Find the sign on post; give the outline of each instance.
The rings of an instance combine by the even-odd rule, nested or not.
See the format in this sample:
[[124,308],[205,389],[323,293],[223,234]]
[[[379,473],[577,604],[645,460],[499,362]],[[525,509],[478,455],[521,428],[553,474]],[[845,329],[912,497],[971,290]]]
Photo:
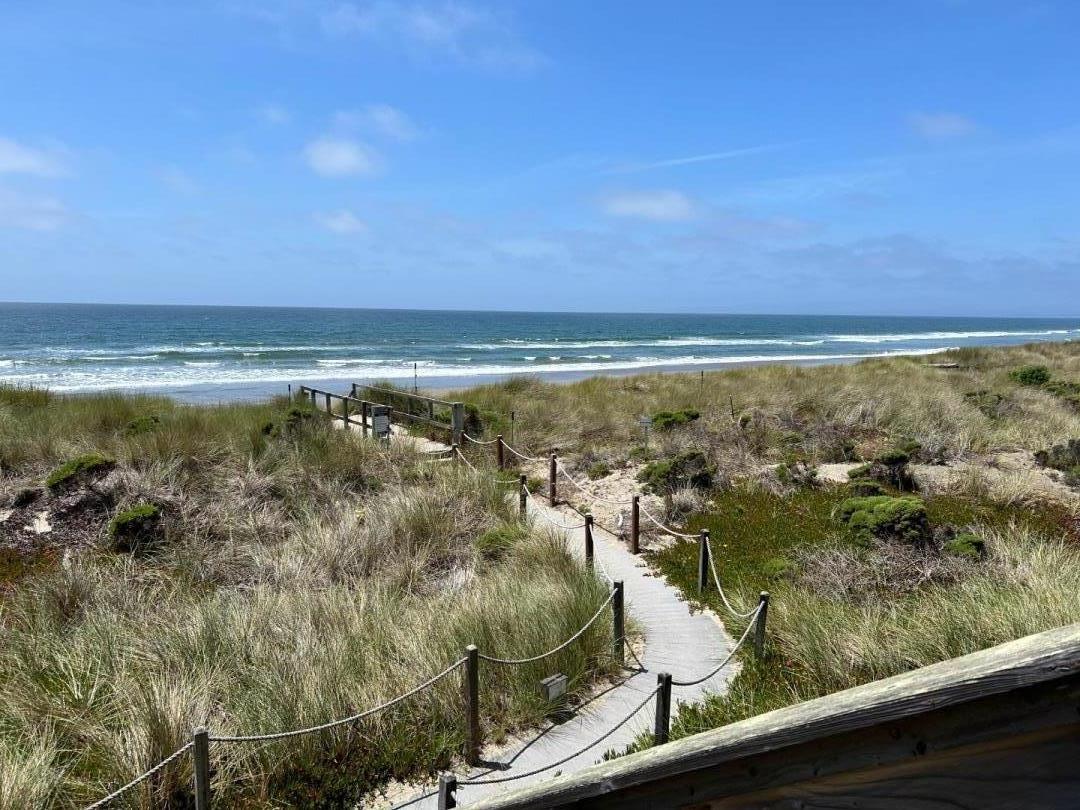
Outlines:
[[373,437],[380,439],[389,439],[391,434],[391,410],[390,406],[373,404],[370,407]]
[[649,447],[649,430],[653,422],[652,418],[646,415],[642,415],[638,420],[638,422],[642,427],[644,435],[644,449],[647,455]]

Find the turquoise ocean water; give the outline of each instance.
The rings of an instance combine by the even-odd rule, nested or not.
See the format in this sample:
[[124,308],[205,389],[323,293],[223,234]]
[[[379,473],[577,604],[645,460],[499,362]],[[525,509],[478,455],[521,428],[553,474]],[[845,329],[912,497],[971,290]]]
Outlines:
[[556,379],[642,370],[693,370],[769,361],[820,363],[896,354],[930,354],[949,347],[1080,339],[1080,318],[1007,318],[505,313],[279,308],[21,304],[0,304],[0,382],[42,385],[62,392],[113,389],[167,392],[191,400],[243,399],[283,390],[289,382],[341,386],[346,382],[386,379],[411,386],[415,372],[420,387],[445,388],[522,374],[538,374]]

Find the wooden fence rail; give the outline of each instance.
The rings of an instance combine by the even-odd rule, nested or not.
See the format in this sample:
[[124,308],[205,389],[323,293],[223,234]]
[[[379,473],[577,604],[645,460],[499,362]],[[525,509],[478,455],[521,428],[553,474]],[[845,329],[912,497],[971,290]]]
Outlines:
[[[464,426],[464,403],[447,402],[410,393],[353,384],[350,395],[343,395],[303,385],[299,386],[300,395],[309,399],[314,408],[324,410],[328,418],[342,420],[347,427],[360,423],[363,435],[367,435],[371,426],[369,419],[373,406],[384,405],[390,407],[392,420],[396,417],[399,423],[403,420],[447,431],[452,443],[459,443]],[[359,398],[355,395],[359,389],[398,395],[413,401],[430,403],[430,416],[419,415],[393,407],[391,403]],[[434,418],[434,405],[450,407],[450,423],[444,422]],[[341,403],[341,412],[334,412],[333,402]],[[359,415],[359,420],[353,419],[354,415]]]
[[1066,808],[1080,806],[1080,626],[1074,624],[775,711],[594,766],[580,772],[469,804],[478,810],[526,810],[532,808],[695,808],[866,808],[876,810],[907,808]]

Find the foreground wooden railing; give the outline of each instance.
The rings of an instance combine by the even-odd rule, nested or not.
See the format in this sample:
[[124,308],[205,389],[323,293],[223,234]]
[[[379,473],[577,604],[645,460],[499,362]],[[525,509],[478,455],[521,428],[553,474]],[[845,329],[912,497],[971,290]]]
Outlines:
[[[346,427],[359,424],[365,437],[371,425],[370,417],[374,407],[382,405],[390,408],[391,419],[399,423],[403,420],[446,431],[452,444],[460,444],[464,427],[464,404],[459,402],[449,402],[414,394],[369,386],[351,385],[351,397],[303,385],[298,389],[301,396],[309,398],[313,408],[323,408],[328,418],[344,421]],[[391,394],[404,400],[420,402],[430,415],[426,417],[393,407]],[[434,418],[435,406],[449,408],[451,420],[447,423]],[[356,396],[358,390],[370,391],[381,398],[363,399]],[[332,405],[340,402],[340,411],[335,412]],[[353,419],[358,415],[360,420]]]
[[681,739],[533,786],[474,803],[463,791],[461,806],[504,810],[534,808],[836,808],[1067,808],[1080,806],[1080,625],[1070,625]]

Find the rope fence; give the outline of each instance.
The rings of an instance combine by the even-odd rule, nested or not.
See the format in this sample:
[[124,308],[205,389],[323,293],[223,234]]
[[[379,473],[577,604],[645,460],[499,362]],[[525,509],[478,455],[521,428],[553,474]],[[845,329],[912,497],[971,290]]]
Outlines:
[[[343,718],[297,729],[246,735],[211,735],[205,727],[196,730],[192,740],[120,788],[87,806],[84,810],[98,810],[148,780],[189,751],[193,753],[195,810],[210,810],[210,743],[235,744],[268,742],[313,734],[354,723],[389,709],[429,688],[460,669],[464,669],[464,696],[467,731],[466,761],[477,764],[482,743],[479,713],[479,661],[506,666],[527,665],[555,655],[583,637],[610,605],[612,609],[612,647],[618,666],[623,666],[626,648],[623,582],[614,580],[592,549],[593,516],[586,514],[583,524],[568,525],[559,522],[538,506],[527,486],[522,485],[520,500],[524,520],[526,501],[532,501],[535,513],[550,524],[567,532],[585,528],[587,565],[597,567],[612,589],[591,617],[569,637],[552,649],[526,658],[504,658],[480,653],[474,645],[467,646],[465,655],[415,687],[383,703]],[[762,654],[769,595],[763,591],[758,605],[748,613],[736,610],[724,593],[715,566],[707,530],[700,534],[699,589],[704,591],[706,566],[725,607],[733,614],[749,621],[741,636],[717,667],[697,679],[681,681],[664,672],[658,675],[658,685],[632,711],[594,741],[559,760],[529,771],[502,777],[456,780],[453,776],[440,778],[440,803],[459,786],[493,785],[527,778],[561,766],[607,740],[656,697],[657,701],[655,744],[666,742],[670,723],[671,686],[692,687],[709,680],[728,664],[754,631],[757,654]],[[550,500],[556,505],[555,479],[559,471],[577,488],[592,499],[622,506],[624,502],[594,496],[569,474],[553,453],[550,459]],[[505,442],[501,435],[490,441],[477,440],[461,431],[463,439],[477,445],[496,445],[501,468],[504,450],[525,461],[544,461],[521,453]],[[687,539],[696,536],[671,530],[640,505],[636,495],[631,502],[635,553],[639,509],[651,523],[673,535]],[[466,464],[472,471],[480,473],[455,442],[446,453]],[[301,389],[314,400],[315,391]]]

